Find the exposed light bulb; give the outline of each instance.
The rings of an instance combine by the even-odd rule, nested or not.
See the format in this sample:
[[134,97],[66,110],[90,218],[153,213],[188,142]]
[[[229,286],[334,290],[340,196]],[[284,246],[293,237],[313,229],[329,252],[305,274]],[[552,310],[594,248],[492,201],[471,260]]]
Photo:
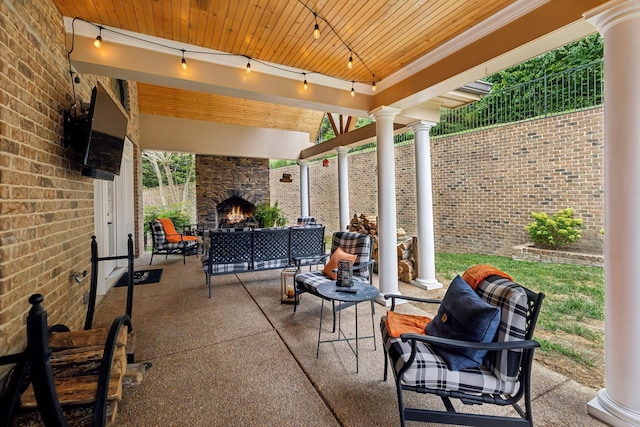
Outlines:
[[306,77],[305,75],[303,84],[304,90],[307,90],[308,88],[308,83],[306,79]]
[[186,60],[184,56],[185,52],[185,50],[182,50],[182,58],[181,63],[183,70],[187,71],[187,64]]
[[353,59],[351,54],[350,54],[347,66],[350,71],[353,67]]
[[354,83],[355,82],[352,82],[351,95],[353,97],[355,96]]
[[251,65],[249,61],[246,66],[246,72],[248,75],[251,71]]
[[102,45],[102,38],[99,34],[94,41],[93,44],[96,48],[100,48]]
[[375,81],[374,79],[372,82],[371,90],[374,92],[376,92],[377,88]]
[[319,26],[317,20],[317,15],[314,11],[314,14],[315,24],[313,33],[314,39],[318,40],[320,37],[320,33]]

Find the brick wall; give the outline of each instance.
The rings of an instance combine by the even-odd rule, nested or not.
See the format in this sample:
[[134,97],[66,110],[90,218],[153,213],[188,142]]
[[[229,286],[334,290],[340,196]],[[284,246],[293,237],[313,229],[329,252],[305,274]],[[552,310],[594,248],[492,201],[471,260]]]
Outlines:
[[[83,298],[89,287],[88,278],[79,284],[69,279],[70,271],[90,271],[90,238],[94,230],[94,180],[81,176],[77,157],[62,145],[63,113],[72,103],[72,89],[66,56],[65,35],[62,17],[52,0],[30,1],[4,0],[0,7],[0,49],[2,56],[0,99],[0,204],[0,355],[21,351],[26,343],[25,320],[29,309],[28,298],[33,293],[43,293],[50,323],[64,323],[74,330],[81,327],[86,311]],[[78,99],[88,101],[97,76],[80,75],[81,83],[74,86]],[[138,139],[136,92],[132,85],[129,135],[134,142]],[[140,158],[136,148],[136,167],[139,172]],[[110,88],[109,79],[104,79],[105,87]],[[140,180],[136,171],[137,187]],[[141,211],[141,206],[135,206],[136,211]]]
[[[603,250],[603,240],[600,230],[604,227],[603,134],[603,116],[601,108],[490,129],[452,137],[433,139],[431,145],[436,250],[444,252],[493,254],[511,256],[511,247],[528,242],[528,236],[524,228],[530,221],[529,213],[542,211],[550,214],[567,207],[574,208],[576,217],[583,219],[585,226],[582,239],[571,246],[572,250],[600,254]],[[327,233],[338,229],[337,160],[331,159],[329,167],[322,167],[320,162],[310,163],[310,184],[311,214],[327,225]],[[377,214],[377,187],[376,152],[349,155],[349,186],[351,214]],[[416,234],[415,205],[415,161],[413,143],[395,148],[397,224],[411,235]],[[297,193],[299,166],[271,170],[271,196],[284,207],[290,222],[299,215],[299,197]],[[294,182],[285,184],[278,181],[284,172],[291,173]]]
[[255,205],[262,202],[270,201],[270,191],[269,184],[270,176],[268,159],[262,159],[201,155],[196,155],[196,198],[197,220],[198,224],[205,224],[209,228],[214,228],[218,226],[215,222],[216,207],[221,202],[233,196],[238,196]]

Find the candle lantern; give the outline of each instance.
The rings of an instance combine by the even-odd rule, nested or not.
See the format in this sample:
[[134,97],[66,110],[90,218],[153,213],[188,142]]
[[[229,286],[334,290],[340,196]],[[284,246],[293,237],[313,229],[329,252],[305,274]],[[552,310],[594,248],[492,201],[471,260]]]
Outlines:
[[353,263],[349,260],[338,260],[338,265],[337,278],[336,285],[340,287],[352,287],[354,283],[353,282],[353,267],[352,269]]

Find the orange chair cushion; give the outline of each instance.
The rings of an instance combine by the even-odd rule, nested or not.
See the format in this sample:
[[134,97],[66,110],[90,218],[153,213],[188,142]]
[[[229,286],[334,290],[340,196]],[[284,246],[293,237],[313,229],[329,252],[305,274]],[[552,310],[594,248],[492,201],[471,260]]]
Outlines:
[[401,334],[408,333],[412,333],[424,335],[426,326],[431,320],[431,318],[424,316],[398,313],[393,311],[387,311],[386,322],[386,328],[391,338],[399,338]]
[[356,261],[357,255],[344,252],[339,246],[333,253],[322,271],[323,275],[324,274],[333,280],[337,280],[337,275],[334,270],[338,267],[338,260],[348,260],[352,262],[352,263]]
[[162,225],[165,232],[167,242],[174,243],[178,243],[182,241],[197,240],[197,237],[193,236],[183,236],[177,232],[173,223],[170,218],[158,218]]

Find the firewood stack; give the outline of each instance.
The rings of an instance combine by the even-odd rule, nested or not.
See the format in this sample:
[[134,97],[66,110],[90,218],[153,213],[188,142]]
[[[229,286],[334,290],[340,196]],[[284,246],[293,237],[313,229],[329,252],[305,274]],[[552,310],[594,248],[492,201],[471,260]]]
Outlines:
[[378,269],[378,241],[377,218],[376,216],[366,215],[364,213],[359,216],[356,213],[351,220],[348,231],[367,235],[371,236],[373,248],[372,249],[372,258],[374,261],[373,271],[377,273]]
[[411,237],[397,244],[398,266],[398,279],[409,284],[417,275],[415,257],[415,249],[417,246],[416,241],[416,237]]
[[[109,331],[108,327],[89,330],[55,333],[50,335],[49,344],[52,351],[50,358],[57,395],[65,417],[68,421],[70,427],[90,426],[92,425],[97,386],[102,356]],[[108,425],[114,425],[116,416],[118,403],[122,397],[122,390],[140,384],[147,366],[144,362],[127,364],[126,346],[128,336],[126,327],[121,327],[116,341],[116,351],[111,362],[111,373],[108,387],[106,416]],[[38,409],[32,384],[30,384],[20,397],[20,408],[14,418],[14,423],[21,426],[45,426]]]
[[[417,276],[414,248],[417,248],[416,238],[407,237],[406,231],[400,228],[397,230],[398,246],[397,244],[398,261],[398,276],[400,280],[408,283]],[[370,215],[365,215],[364,213],[359,215],[355,214],[350,222],[348,230],[351,232],[356,232],[371,236],[373,248],[372,253],[372,258],[374,261],[374,272],[378,273],[378,240],[377,217]]]

